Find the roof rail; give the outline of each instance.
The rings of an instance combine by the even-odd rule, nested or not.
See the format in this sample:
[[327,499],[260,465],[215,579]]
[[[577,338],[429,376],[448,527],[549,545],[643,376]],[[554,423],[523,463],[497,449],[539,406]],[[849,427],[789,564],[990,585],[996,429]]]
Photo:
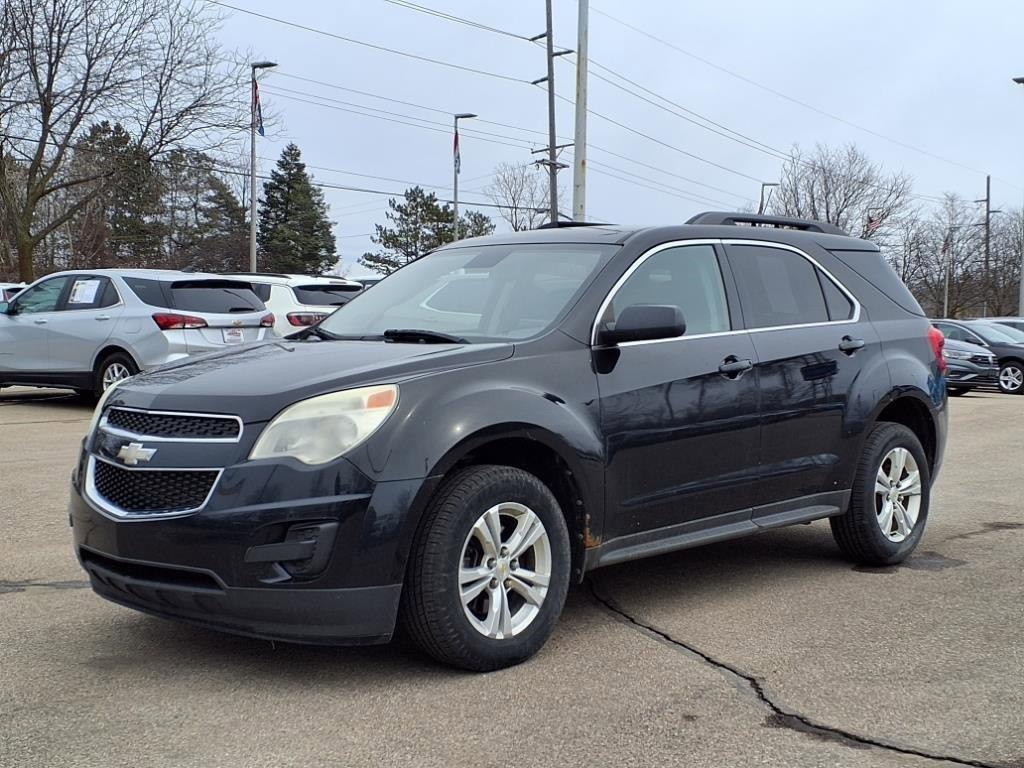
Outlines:
[[538,226],[534,229],[546,229],[561,228],[576,227],[599,226],[604,226],[606,225],[598,222],[575,221],[565,220],[560,220],[555,222],[547,222]]
[[848,236],[847,232],[832,224],[818,221],[787,217],[745,213],[715,212],[703,212],[692,217],[685,223],[690,224],[713,225],[741,225],[787,229],[794,229],[811,232]]
[[251,276],[277,277],[280,278],[290,278],[290,275],[281,273],[267,272],[237,271],[231,271],[220,273],[226,275]]

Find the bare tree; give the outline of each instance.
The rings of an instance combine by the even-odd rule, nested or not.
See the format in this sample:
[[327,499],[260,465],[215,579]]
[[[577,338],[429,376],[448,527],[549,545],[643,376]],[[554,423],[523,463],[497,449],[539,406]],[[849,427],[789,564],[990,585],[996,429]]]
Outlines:
[[532,163],[502,163],[496,167],[491,184],[484,191],[498,208],[500,214],[514,231],[531,230],[547,219],[548,191],[546,179],[540,175]]
[[912,178],[904,173],[886,174],[880,165],[873,163],[851,143],[838,149],[818,144],[812,154],[805,153],[798,147],[794,147],[784,168],[781,183],[771,201],[769,211],[774,214],[819,220],[834,224],[856,236],[875,241],[884,239],[900,216],[905,213],[911,198]]
[[[67,161],[88,123],[100,120],[123,126],[136,144],[137,155],[151,159],[175,147],[211,149],[223,142],[226,128],[241,128],[245,123],[245,99],[239,97],[242,81],[237,67],[228,67],[212,37],[219,21],[201,3],[184,0],[5,0],[0,38],[0,155],[13,158],[19,171],[13,174],[8,163],[0,163],[0,195],[6,227],[15,243],[20,278],[30,281],[34,275],[33,253],[42,241],[81,211],[123,171],[116,162],[79,164],[73,169]],[[73,189],[77,195],[59,194]]]

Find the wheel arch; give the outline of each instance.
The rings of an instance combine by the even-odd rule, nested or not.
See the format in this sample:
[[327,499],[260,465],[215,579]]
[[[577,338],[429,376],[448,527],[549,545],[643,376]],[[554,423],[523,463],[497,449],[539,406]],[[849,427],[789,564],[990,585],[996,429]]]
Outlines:
[[122,353],[129,357],[135,365],[137,369],[142,370],[136,357],[124,346],[117,343],[105,343],[97,352],[93,358],[91,369],[94,373],[99,364],[109,356],[116,353]]
[[926,396],[914,390],[891,393],[877,408],[871,423],[886,422],[901,424],[911,430],[921,443],[928,460],[930,473],[934,476],[939,463],[942,446],[942,436],[934,414],[934,406]]

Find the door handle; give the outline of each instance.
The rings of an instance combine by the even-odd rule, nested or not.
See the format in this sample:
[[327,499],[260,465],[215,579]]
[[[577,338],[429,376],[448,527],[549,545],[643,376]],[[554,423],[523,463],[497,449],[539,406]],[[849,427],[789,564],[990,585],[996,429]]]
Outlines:
[[100,321],[106,321],[111,319],[109,315],[100,315],[95,317],[95,320]]
[[838,346],[839,350],[850,356],[852,356],[857,350],[861,349],[865,346],[865,342],[863,339],[853,338],[848,335],[842,338]]
[[749,359],[739,359],[734,356],[729,356],[719,365],[718,370],[722,375],[732,379],[736,379],[745,372],[753,368],[753,362]]
[[47,324],[47,320],[45,319],[39,318],[32,321],[37,325],[43,325]]

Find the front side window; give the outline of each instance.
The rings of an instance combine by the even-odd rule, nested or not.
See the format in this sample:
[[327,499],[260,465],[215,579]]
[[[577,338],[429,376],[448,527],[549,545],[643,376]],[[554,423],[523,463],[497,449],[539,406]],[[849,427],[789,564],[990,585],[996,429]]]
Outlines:
[[[418,330],[453,335],[472,343],[530,339],[548,330],[569,308],[619,247],[601,244],[532,244],[451,247],[430,254],[391,274],[371,291],[362,292],[320,324],[323,331],[344,338],[382,338],[386,330]],[[447,289],[455,282],[463,283],[456,289]]]
[[60,296],[71,278],[66,276],[49,279],[23,291],[16,299],[16,308],[19,313],[29,314],[56,311],[59,303]]
[[605,327],[612,327],[625,308],[632,305],[674,305],[682,310],[686,324],[685,335],[691,335],[726,331],[730,329],[728,306],[722,277],[714,247],[710,245],[693,245],[667,248],[654,254],[641,263],[615,294],[601,321]]
[[[830,317],[817,269],[811,262],[795,252],[767,246],[745,245],[728,245],[730,261],[737,283],[745,321],[748,328],[763,328],[825,322],[829,321]],[[838,306],[836,312],[843,313]]]
[[968,335],[961,327],[942,323],[938,323],[934,325],[943,333],[946,338],[961,341],[969,341]]

